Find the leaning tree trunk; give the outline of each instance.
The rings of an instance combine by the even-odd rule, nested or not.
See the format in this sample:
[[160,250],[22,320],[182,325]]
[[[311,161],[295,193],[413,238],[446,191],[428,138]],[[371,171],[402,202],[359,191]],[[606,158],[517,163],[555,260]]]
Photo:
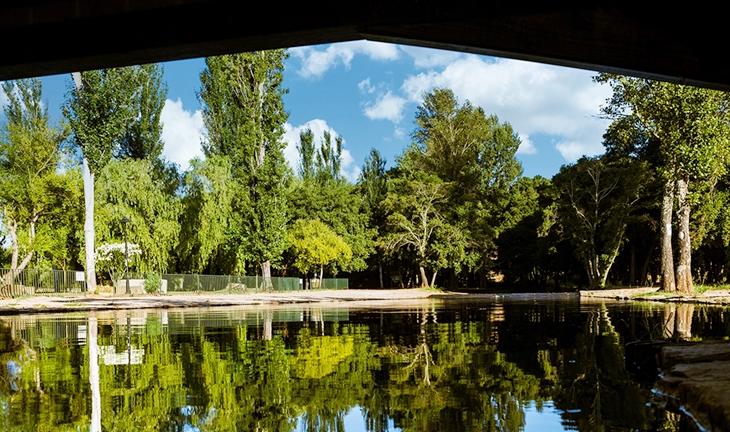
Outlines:
[[687,294],[694,294],[695,290],[692,282],[691,261],[690,215],[690,204],[687,199],[689,179],[685,176],[677,181],[678,210],[679,230],[678,234],[679,256],[676,271],[676,287],[678,291]]
[[674,271],[674,264],[672,246],[672,216],[674,200],[674,182],[670,180],[665,183],[663,192],[661,212],[660,231],[661,275],[661,291],[676,291]]

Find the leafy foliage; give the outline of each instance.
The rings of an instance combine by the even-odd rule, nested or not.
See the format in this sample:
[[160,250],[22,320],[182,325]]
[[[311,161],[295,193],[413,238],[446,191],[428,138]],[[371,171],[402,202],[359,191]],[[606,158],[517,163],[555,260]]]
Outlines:
[[[54,127],[50,123],[47,107],[43,103],[41,97],[42,88],[40,79],[29,79],[2,83],[2,89],[8,97],[8,104],[4,107],[5,119],[0,137],[0,204],[2,208],[4,224],[11,238],[11,269],[21,269],[27,266],[37,252],[36,258],[49,258],[53,264],[68,265],[70,260],[67,245],[73,235],[72,224],[79,198],[79,183],[78,170],[69,165],[62,171],[64,156],[61,145],[67,135],[63,127]],[[18,262],[21,254],[23,262]]]
[[282,86],[283,61],[289,55],[283,50],[273,50],[206,58],[207,68],[201,74],[201,89],[199,96],[203,105],[203,118],[208,133],[203,148],[206,157],[223,156],[230,158],[232,181],[230,185],[232,195],[227,242],[229,246],[227,272],[243,272],[247,262],[260,265],[265,276],[271,264],[278,265],[286,245],[285,238],[287,218],[286,187],[289,171],[283,156],[283,127],[288,115],[284,110],[282,98],[286,91]]
[[305,220],[299,219],[294,223],[287,236],[287,240],[293,249],[295,258],[294,265],[305,274],[313,270],[329,265],[337,260],[341,266],[346,266],[352,258],[352,252],[348,244],[325,224],[318,220]]
[[123,159],[111,161],[97,177],[96,200],[96,234],[100,242],[117,242],[123,238],[124,230],[121,221],[125,216],[131,221],[126,228],[129,241],[140,245],[143,254],[139,264],[139,270],[143,272],[165,272],[173,265],[173,252],[177,246],[180,233],[180,224],[178,219],[181,209],[180,199],[165,193],[162,181],[156,178],[152,161],[148,160]]
[[571,239],[576,255],[582,262],[588,275],[591,288],[604,287],[610,270],[624,243],[626,228],[651,177],[645,163],[637,162],[626,164],[609,162],[606,158],[587,158],[583,157],[575,165],[564,166],[554,178],[555,187],[560,191],[558,213],[564,233]]

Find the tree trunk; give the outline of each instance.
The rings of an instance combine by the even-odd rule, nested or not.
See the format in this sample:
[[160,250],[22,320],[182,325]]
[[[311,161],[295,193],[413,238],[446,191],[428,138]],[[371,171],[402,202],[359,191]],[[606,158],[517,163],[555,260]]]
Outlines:
[[323,285],[323,266],[321,266],[320,269],[319,284],[318,288],[320,288],[321,289]]
[[85,222],[84,226],[85,242],[85,249],[87,289],[88,293],[94,293],[97,289],[96,283],[95,262],[95,244],[94,221],[94,174],[90,171],[87,158],[83,157],[83,177],[85,205]]
[[262,276],[264,280],[264,285],[265,289],[269,289],[274,286],[273,285],[271,279],[271,268],[270,261],[268,260],[261,264],[262,274]]
[[90,316],[88,323],[89,330],[87,339],[89,354],[89,380],[91,392],[91,400],[92,404],[91,417],[90,432],[101,432],[101,400],[100,385],[99,368],[98,333],[98,325],[96,316]]
[[677,181],[678,209],[678,214],[679,230],[678,234],[679,256],[676,271],[676,289],[681,292],[687,294],[695,294],[692,280],[691,263],[690,215],[690,204],[687,199],[689,178],[685,176]]
[[675,335],[682,340],[691,340],[692,336],[691,328],[694,308],[694,304],[681,304],[677,306],[675,330]]
[[431,284],[430,285],[431,287],[435,286],[435,281],[437,274],[438,270],[435,270],[432,276]]
[[632,244],[630,254],[629,280],[628,283],[629,286],[633,286],[637,285],[636,280],[636,248],[635,244]]
[[428,283],[428,279],[425,272],[425,267],[424,269],[423,265],[419,265],[419,268],[421,280],[421,287],[423,288],[427,288],[429,287]]
[[674,199],[674,182],[670,180],[665,183],[662,200],[660,227],[661,274],[661,290],[671,292],[676,290],[674,271],[674,264],[672,246],[672,218]]
[[381,289],[384,288],[383,275],[382,265],[379,265],[379,277],[380,287]]
[[17,221],[14,220],[7,223],[7,227],[11,240],[12,253],[11,258],[11,269],[17,268],[18,259],[19,255],[19,248],[17,234]]
[[644,263],[642,267],[640,278],[640,286],[646,286],[647,279],[648,275],[650,262],[651,262],[651,258],[655,249],[655,246],[652,246],[649,250],[645,259]]

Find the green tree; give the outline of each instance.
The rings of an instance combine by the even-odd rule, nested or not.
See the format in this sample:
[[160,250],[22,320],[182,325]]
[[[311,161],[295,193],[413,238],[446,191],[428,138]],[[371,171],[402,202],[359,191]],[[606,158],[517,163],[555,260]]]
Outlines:
[[316,148],[314,142],[314,135],[310,128],[300,132],[300,142],[297,148],[300,155],[300,160],[298,170],[299,177],[305,180],[310,180],[314,177],[315,169],[314,164]]
[[67,229],[69,221],[64,216],[72,214],[78,199],[75,172],[70,166],[64,172],[60,171],[62,159],[61,143],[65,140],[66,132],[63,128],[51,126],[47,109],[41,99],[42,89],[41,80],[37,78],[24,80],[3,82],[2,89],[9,100],[4,109],[6,119],[0,132],[0,205],[2,205],[3,221],[11,241],[11,269],[20,271],[25,268],[37,254],[55,256],[63,255],[62,251],[70,234],[68,229],[54,233],[54,228],[62,226]]
[[[363,210],[367,214],[369,227],[376,231],[376,236],[380,237],[384,236],[386,224],[386,216],[381,204],[387,195],[388,187],[385,167],[386,162],[376,149],[371,149],[370,153],[366,159],[361,172],[356,186],[363,202]],[[385,262],[385,257],[380,254],[372,254],[371,259],[378,268],[379,283],[381,288],[384,286],[383,275],[383,266]]]
[[286,185],[289,175],[288,168],[283,155],[283,126],[288,115],[284,110],[282,97],[287,92],[282,86],[283,61],[287,56],[286,50],[273,50],[206,58],[207,67],[201,74],[201,89],[199,96],[203,105],[203,118],[208,133],[202,147],[207,158],[214,155],[229,157],[231,165],[233,197],[231,222],[227,241],[234,246],[229,261],[234,264],[228,271],[243,272],[246,261],[260,266],[263,277],[271,277],[271,266],[279,264],[284,249],[287,218]]
[[508,123],[500,123],[496,116],[487,116],[481,108],[472,106],[469,101],[460,104],[452,91],[448,89],[435,89],[425,95],[422,103],[417,110],[413,135],[413,143],[405,152],[398,165],[400,173],[424,172],[437,177],[449,187],[443,214],[444,221],[461,232],[459,239],[464,243],[456,249],[463,249],[464,253],[454,254],[447,267],[451,269],[452,284],[456,283],[456,275],[464,268],[479,271],[484,275],[490,265],[494,250],[494,242],[499,233],[512,226],[523,216],[524,211],[510,208],[513,191],[521,174],[521,166],[514,156],[520,144],[519,138]]
[[[379,243],[383,248],[391,252],[403,249],[413,254],[418,268],[422,287],[433,285],[439,270],[463,259],[464,240],[459,229],[446,221],[444,215],[444,207],[447,203],[448,192],[447,187],[438,177],[417,171],[413,176],[396,178],[392,182],[392,187],[382,205],[387,212],[388,231]],[[426,272],[427,267],[433,270],[430,285]]]
[[177,253],[183,271],[201,273],[208,270],[214,273],[227,271],[232,265],[224,260],[231,255],[226,249],[233,246],[227,242],[229,222],[234,216],[232,210],[233,193],[230,161],[227,157],[213,155],[203,160],[193,159],[190,164],[190,169],[184,174],[180,239]]
[[337,261],[330,264],[330,270],[335,274],[341,271],[359,271],[367,268],[366,258],[373,252],[375,231],[368,226],[368,216],[362,198],[355,187],[340,174],[342,145],[342,138],[336,137],[333,149],[331,134],[325,133],[318,148],[314,145],[314,138],[310,131],[306,131],[301,134],[298,148],[300,152],[300,177],[293,181],[288,193],[292,221],[301,220],[319,219],[328,226],[348,244],[352,252],[352,259],[347,262]]
[[118,243],[123,240],[124,228],[120,220],[125,217],[130,220],[126,227],[129,242],[138,244],[141,249],[138,270],[145,272],[163,273],[169,271],[173,263],[171,255],[177,246],[180,233],[179,217],[181,208],[180,199],[165,192],[162,180],[156,178],[153,161],[146,159],[131,159],[113,160],[104,167],[97,178],[96,197],[97,208],[95,229],[97,238],[104,243]]
[[609,272],[624,244],[626,227],[644,192],[645,185],[649,183],[650,174],[645,162],[625,164],[608,162],[606,157],[592,158],[583,157],[575,164],[562,167],[560,172],[553,178],[554,185],[560,192],[558,212],[563,232],[571,239],[577,258],[583,263],[591,289],[605,287]]
[[115,150],[117,158],[147,159],[157,163],[165,147],[161,137],[162,133],[162,124],[160,120],[161,113],[164,106],[167,94],[167,84],[162,80],[164,71],[162,66],[158,64],[148,64],[134,67],[136,85],[131,102],[132,118],[122,135],[118,146]]
[[132,99],[136,82],[133,68],[119,68],[73,73],[74,85],[69,89],[68,98],[63,107],[63,112],[70,125],[75,144],[81,149],[83,157],[83,178],[85,202],[85,259],[87,275],[87,289],[91,292],[96,291],[96,276],[94,256],[95,246],[94,209],[94,178],[109,162],[134,113]]
[[342,182],[343,178],[340,172],[341,168],[341,163],[342,145],[343,141],[341,136],[335,137],[335,142],[333,147],[331,135],[329,131],[323,131],[323,138],[316,157],[316,162],[315,166],[317,175],[320,182]]
[[306,275],[308,273],[319,268],[319,280],[323,278],[324,267],[337,260],[343,265],[347,265],[352,258],[352,252],[349,245],[326,225],[318,220],[307,220],[297,219],[287,236],[288,241],[292,248],[295,256],[294,266]]
[[[726,171],[729,133],[728,110],[730,99],[725,92],[608,74],[602,74],[594,78],[597,82],[609,84],[613,90],[613,95],[602,108],[602,113],[609,118],[621,120],[626,125],[645,134],[656,147],[654,154],[658,159],[655,164],[665,182],[662,200],[661,221],[662,289],[669,291],[677,290],[688,293],[694,292],[691,270],[691,243],[690,218],[692,198],[689,194],[690,182],[713,182]],[[676,192],[677,202],[679,255],[675,273],[672,251],[672,212]]]

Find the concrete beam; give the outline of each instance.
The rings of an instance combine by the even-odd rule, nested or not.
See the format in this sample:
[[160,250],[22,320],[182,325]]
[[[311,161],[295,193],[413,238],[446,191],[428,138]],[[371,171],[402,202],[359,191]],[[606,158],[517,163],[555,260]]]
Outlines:
[[458,50],[645,77],[721,89],[730,89],[730,63],[715,47],[726,40],[723,14],[699,7],[682,9],[624,2],[612,3],[610,7],[586,5],[574,6],[567,2],[523,2],[460,0],[377,0],[365,2],[345,2],[329,0],[298,2],[290,6],[274,5],[268,10],[254,9],[243,3],[217,0],[10,0],[0,4],[0,39],[5,42],[0,56],[0,80],[223,54],[227,53],[365,39]]

